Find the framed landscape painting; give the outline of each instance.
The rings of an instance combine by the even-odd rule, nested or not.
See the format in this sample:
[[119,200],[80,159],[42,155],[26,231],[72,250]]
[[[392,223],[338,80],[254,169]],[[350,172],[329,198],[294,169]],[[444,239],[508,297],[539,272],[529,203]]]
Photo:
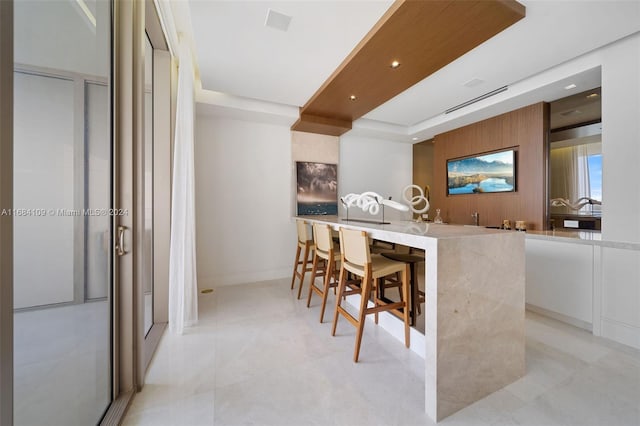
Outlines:
[[296,162],[297,186],[296,194],[297,204],[297,215],[337,215],[337,164],[332,164],[309,162]]
[[502,151],[447,161],[447,195],[505,192],[512,192],[516,191],[515,172],[515,150],[510,149]]

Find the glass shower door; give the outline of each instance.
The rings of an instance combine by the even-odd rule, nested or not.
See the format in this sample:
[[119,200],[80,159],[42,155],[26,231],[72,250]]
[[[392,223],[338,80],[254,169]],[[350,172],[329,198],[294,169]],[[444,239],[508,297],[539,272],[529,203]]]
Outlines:
[[87,425],[99,423],[112,399],[112,212],[111,31],[111,2],[100,0],[69,0],[25,1],[17,0],[14,4],[14,334],[14,424],[19,425]]

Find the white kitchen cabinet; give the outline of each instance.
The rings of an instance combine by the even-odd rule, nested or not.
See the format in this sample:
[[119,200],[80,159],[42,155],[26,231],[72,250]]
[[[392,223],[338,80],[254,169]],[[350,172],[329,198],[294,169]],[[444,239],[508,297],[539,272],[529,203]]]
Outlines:
[[529,307],[540,308],[554,314],[559,314],[556,318],[590,329],[593,321],[593,246],[590,245],[526,238],[526,302]]

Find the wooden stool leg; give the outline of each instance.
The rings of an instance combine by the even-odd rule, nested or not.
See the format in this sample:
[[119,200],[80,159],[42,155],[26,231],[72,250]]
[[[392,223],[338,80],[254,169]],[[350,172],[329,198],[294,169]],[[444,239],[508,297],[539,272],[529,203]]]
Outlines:
[[298,292],[297,299],[300,299],[303,285],[304,283],[304,277],[307,270],[307,264],[309,260],[309,256],[310,248],[309,244],[306,244],[305,247],[304,253],[304,257],[302,261],[302,267],[300,279],[300,284]]
[[[383,288],[384,282],[384,278],[379,278],[377,279],[376,280],[376,291],[374,291],[374,303],[375,307],[377,307],[379,303],[378,302],[378,292],[379,294],[381,288]],[[378,322],[378,314],[377,310],[374,314],[374,322],[377,326]]]
[[[335,266],[335,261],[326,261],[328,262],[325,273],[324,288],[322,296],[322,303],[320,315],[320,323],[322,323],[326,305],[328,293],[330,286],[331,277],[332,277]],[[335,291],[335,286],[334,289]]]
[[301,250],[300,246],[301,245],[297,244],[297,248],[295,258],[293,269],[293,272],[291,284],[291,289],[293,290],[294,289],[296,274],[297,276],[297,270],[299,262],[299,258]]
[[[421,303],[421,296],[424,296],[424,292],[421,291],[419,287],[419,281],[416,277],[416,282],[417,304],[417,308],[418,314],[422,314]],[[425,266],[426,268],[426,263]],[[417,272],[416,275],[417,277]]]
[[410,263],[410,277],[411,299],[411,309],[410,313],[411,317],[411,325],[415,326],[416,322],[417,306],[419,305],[418,296],[418,283],[416,277],[416,272],[415,263]]
[[361,294],[361,298],[360,311],[358,317],[358,321],[356,339],[354,354],[354,362],[358,363],[359,354],[363,332],[364,325],[366,320],[366,313],[370,291],[371,291],[371,279],[368,275],[363,278],[363,286]]
[[339,309],[344,291],[346,280],[345,268],[341,268],[338,288],[338,292],[336,298],[336,303],[334,315],[331,336],[335,336],[337,324],[339,313]]
[[404,307],[403,312],[405,331],[405,345],[408,349],[410,346],[410,336],[409,313],[409,307],[410,303],[409,294],[409,285],[408,281],[409,277],[409,265],[406,266],[402,274],[402,286],[404,297]]
[[318,254],[314,254],[313,259],[311,275],[310,283],[307,302],[307,308],[309,308],[313,291],[314,281],[316,277],[317,272],[317,268],[319,256],[316,255]]
[[418,313],[421,314],[422,314],[421,304],[425,302],[425,292],[421,290],[418,290]]

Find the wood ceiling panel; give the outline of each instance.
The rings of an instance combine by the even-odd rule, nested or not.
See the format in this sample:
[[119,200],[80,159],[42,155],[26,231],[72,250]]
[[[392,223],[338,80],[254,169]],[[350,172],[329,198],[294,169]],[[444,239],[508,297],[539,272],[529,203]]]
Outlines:
[[[400,0],[395,2],[374,27],[324,84],[301,109],[301,119],[291,128],[298,131],[304,124],[304,115],[350,121],[357,119],[425,78],[521,19],[525,16],[525,7],[513,0],[422,1]],[[390,65],[393,60],[400,61],[400,67],[393,69]],[[350,99],[351,94],[358,98],[354,101]]]
[[335,136],[339,136],[346,132],[352,128],[352,120],[344,120],[321,116],[317,116],[301,113],[300,115],[300,119],[296,121],[292,127],[293,130],[304,132],[321,134]]

